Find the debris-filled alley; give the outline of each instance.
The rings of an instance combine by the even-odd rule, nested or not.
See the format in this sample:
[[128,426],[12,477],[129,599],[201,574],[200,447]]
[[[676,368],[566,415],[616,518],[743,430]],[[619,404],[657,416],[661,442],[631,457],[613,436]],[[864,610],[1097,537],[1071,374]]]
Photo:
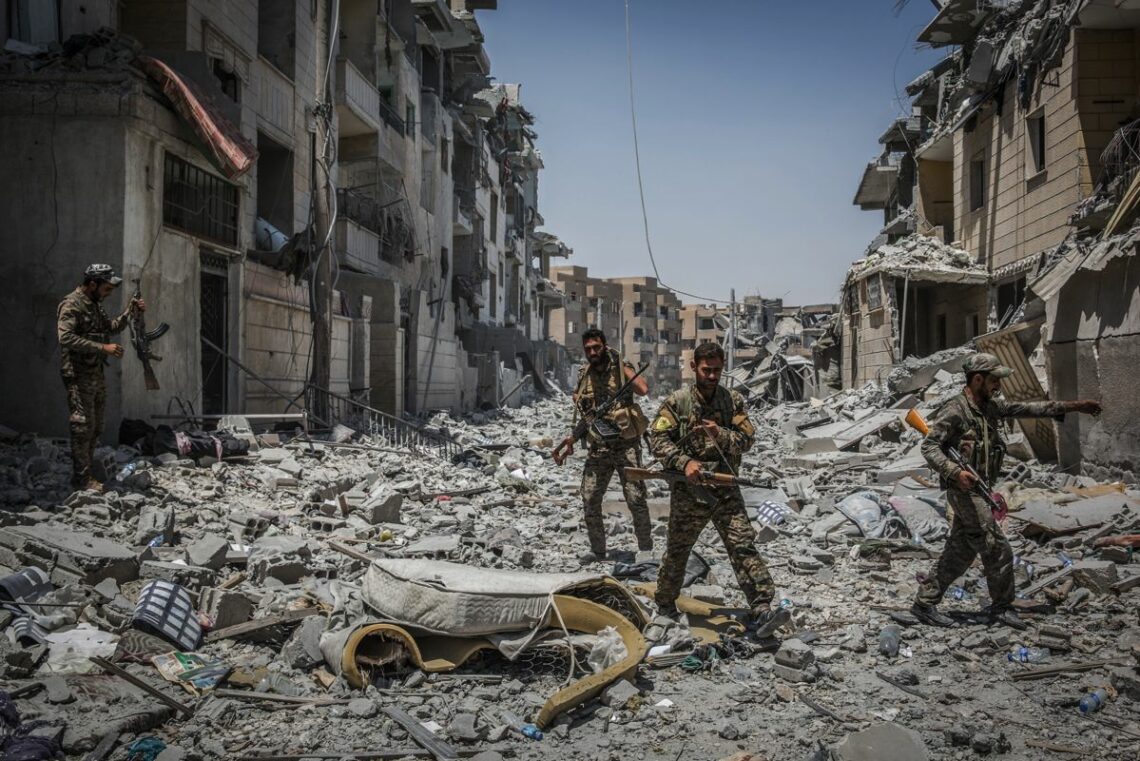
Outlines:
[[[566,133],[528,108],[522,87],[493,77],[483,26],[498,0],[9,0],[0,19],[0,214],[10,245],[0,263],[7,365],[0,397],[0,760],[157,761],[359,759],[826,761],[1140,759],[1140,401],[1135,389],[1140,337],[1140,0],[938,0],[914,39],[941,57],[897,93],[900,107],[859,179],[853,206],[883,214],[876,237],[855,242],[819,300],[744,294],[754,261],[724,274],[726,300],[692,295],[657,270],[611,278],[602,254],[570,246],[545,227],[538,183],[559,183],[539,152],[539,132]],[[639,212],[630,218],[650,236],[635,112],[630,3],[625,4],[625,47]]]

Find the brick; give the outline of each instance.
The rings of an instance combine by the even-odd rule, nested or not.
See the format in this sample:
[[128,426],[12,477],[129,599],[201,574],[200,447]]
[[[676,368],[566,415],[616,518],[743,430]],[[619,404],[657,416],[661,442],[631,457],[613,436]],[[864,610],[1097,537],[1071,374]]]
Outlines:
[[211,628],[220,629],[249,621],[252,617],[254,612],[254,605],[244,594],[230,590],[209,587],[202,590],[200,595],[199,608],[210,617],[213,623]]
[[207,568],[157,560],[146,560],[140,565],[139,576],[144,579],[150,580],[159,579],[169,581],[192,590],[198,590],[213,583],[215,578],[215,572]]

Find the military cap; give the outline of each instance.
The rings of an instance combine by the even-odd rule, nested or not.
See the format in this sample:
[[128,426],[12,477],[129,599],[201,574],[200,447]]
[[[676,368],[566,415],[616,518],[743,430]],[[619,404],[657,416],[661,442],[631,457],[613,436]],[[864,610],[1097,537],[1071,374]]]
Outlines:
[[967,374],[976,372],[985,373],[1000,378],[1004,378],[1013,374],[1013,370],[1000,364],[1000,360],[995,355],[987,353],[977,353],[973,355],[964,363],[963,368]]
[[106,282],[116,287],[123,282],[121,277],[117,276],[114,270],[110,265],[96,263],[88,266],[84,273],[85,279]]

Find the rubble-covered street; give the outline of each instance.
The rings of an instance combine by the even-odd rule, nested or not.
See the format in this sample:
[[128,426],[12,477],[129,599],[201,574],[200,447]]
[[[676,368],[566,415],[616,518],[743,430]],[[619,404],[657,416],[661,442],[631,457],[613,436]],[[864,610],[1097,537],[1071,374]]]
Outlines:
[[[107,738],[118,738],[119,756],[139,738],[155,737],[167,747],[158,758],[454,758],[724,758],[743,751],[755,758],[1041,758],[1053,753],[1124,759],[1136,751],[1140,705],[1140,569],[1130,548],[1103,539],[1140,530],[1140,491],[1059,474],[1013,445],[1006,528],[1014,547],[1025,633],[989,624],[979,615],[987,593],[977,565],[947,597],[956,629],[918,627],[906,608],[946,534],[945,503],[916,449],[919,438],[901,419],[913,403],[925,415],[959,388],[961,376],[942,371],[912,395],[872,386],[809,402],[754,406],[758,437],[743,474],[771,479],[773,488],[744,491],[790,623],[775,641],[751,642],[730,618],[742,601],[714,530],[706,530],[697,551],[709,566],[686,590],[702,607],[681,606],[692,629],[662,629],[642,586],[655,576],[668,507],[660,481],[650,485],[656,553],[638,555],[618,490],[607,497],[607,528],[617,561],[580,567],[585,544],[578,493],[581,455],[557,469],[546,454],[569,425],[567,398],[542,399],[513,411],[431,419],[428,427],[464,447],[454,458],[340,428],[333,444],[284,434],[243,435],[241,418],[228,421],[252,445],[247,455],[228,458],[143,457],[126,447],[99,449],[101,465],[122,481],[112,492],[67,494],[66,442],[4,432],[5,527],[0,532],[5,594],[4,685],[31,736],[59,736],[67,757],[83,757]],[[433,577],[419,561],[460,564],[459,577],[486,568],[483,596],[502,602],[531,588],[513,572],[621,577],[645,619],[617,594],[595,595],[651,654],[622,678],[607,670],[630,654],[613,629],[573,633],[571,659],[557,615],[546,613],[532,642],[526,629],[484,636],[476,612],[426,607],[371,578],[374,557],[391,580]],[[549,717],[538,741],[508,722],[533,722],[559,691],[601,673],[594,695]],[[188,609],[156,607],[142,590],[156,579],[169,582]],[[372,634],[348,648],[345,634],[380,621],[398,625],[410,639]],[[1111,695],[1103,711],[1082,716],[1076,702],[1096,685]],[[470,624],[462,635],[429,629],[450,614]],[[406,715],[430,735],[419,741],[401,720]],[[33,567],[46,574],[28,582],[15,575]],[[551,589],[576,583],[562,576]]]
[[1140,0],[990,0],[759,2],[500,0],[4,0],[0,21],[0,347],[0,761],[502,761],[1053,761],[1140,758],[1140,258]]

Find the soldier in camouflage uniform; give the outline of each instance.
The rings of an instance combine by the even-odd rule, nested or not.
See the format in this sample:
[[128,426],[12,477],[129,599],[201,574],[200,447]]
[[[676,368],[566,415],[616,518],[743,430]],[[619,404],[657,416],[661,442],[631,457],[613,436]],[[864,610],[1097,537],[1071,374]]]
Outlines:
[[936,609],[947,587],[969,568],[975,557],[981,556],[991,600],[990,615],[994,620],[1022,630],[1025,624],[1011,607],[1015,594],[1012,551],[988,504],[973,491],[978,479],[958,466],[945,452],[955,446],[985,482],[992,486],[999,475],[1006,448],[1000,429],[1000,419],[1061,416],[1069,412],[1100,414],[1101,404],[1092,400],[1071,401],[1013,402],[998,398],[1002,379],[1012,374],[993,354],[980,353],[972,356],[964,365],[967,383],[962,393],[948,401],[936,414],[921,449],[926,460],[940,476],[952,513],[950,534],[934,569],[920,587],[911,611],[924,623],[949,627],[954,621]]
[[93,264],[86,269],[83,284],[68,294],[59,305],[57,312],[57,333],[61,351],[61,372],[67,395],[73,468],[72,487],[102,491],[103,485],[92,475],[91,464],[94,450],[102,429],[106,390],[103,369],[108,356],[121,357],[125,351],[121,345],[110,342],[110,335],[119,333],[127,327],[129,317],[134,309],[145,311],[145,303],[140,299],[131,301],[123,312],[114,318],[109,318],[100,304],[123,282],[108,264]]
[[[581,487],[590,552],[582,557],[583,564],[606,558],[606,540],[602,509],[603,499],[614,471],[618,473],[628,508],[632,517],[639,550],[652,551],[651,520],[648,511],[645,482],[629,480],[625,477],[624,467],[640,467],[640,436],[603,441],[592,428],[588,433],[586,462],[584,466]],[[583,335],[583,349],[589,363],[580,370],[574,398],[579,409],[585,414],[607,402],[624,382],[637,373],[630,363],[622,361],[616,352],[607,347],[604,333],[598,329],[589,329]],[[644,397],[649,391],[645,378],[637,377],[631,385],[631,391]],[[616,426],[615,413],[611,413],[606,421]]]
[[[739,471],[742,454],[752,447],[755,433],[739,393],[718,385],[724,365],[724,350],[716,343],[704,343],[695,350],[691,365],[697,382],[668,396],[651,426],[650,443],[653,454],[667,470],[683,471],[693,486],[699,485],[702,471],[733,474]],[[667,544],[658,578],[656,601],[662,615],[677,617],[676,604],[690,552],[710,519],[720,535],[741,588],[752,611],[752,623],[758,636],[768,636],[789,619],[786,610],[769,610],[776,591],[767,568],[755,545],[756,535],[747,514],[739,486],[706,488],[716,499],[712,506],[703,502],[688,483],[678,483],[672,487]]]

